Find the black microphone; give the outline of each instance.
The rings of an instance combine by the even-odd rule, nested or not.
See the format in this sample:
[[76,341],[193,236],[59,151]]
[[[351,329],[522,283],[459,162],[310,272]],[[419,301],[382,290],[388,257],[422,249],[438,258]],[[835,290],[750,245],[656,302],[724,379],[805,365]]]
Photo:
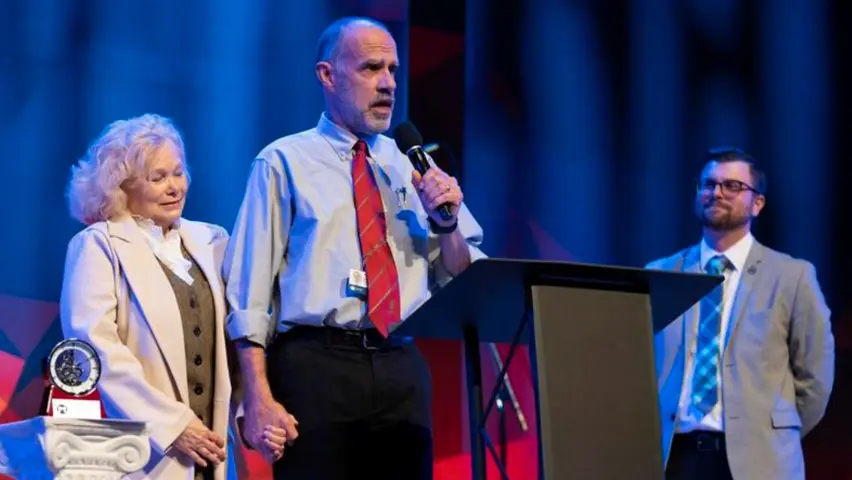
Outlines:
[[[411,122],[407,121],[399,125],[394,129],[393,136],[398,148],[407,155],[414,167],[421,175],[425,175],[427,171],[431,168],[427,155],[422,145],[423,141],[422,137],[414,125]],[[443,220],[448,221],[453,218],[449,203],[444,203],[437,208],[438,213]]]

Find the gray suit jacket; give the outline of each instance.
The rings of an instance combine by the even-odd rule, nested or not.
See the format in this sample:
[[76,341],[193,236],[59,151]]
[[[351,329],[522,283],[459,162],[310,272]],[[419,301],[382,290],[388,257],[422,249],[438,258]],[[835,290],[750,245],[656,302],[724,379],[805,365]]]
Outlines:
[[[813,264],[767,248],[755,241],[749,253],[731,311],[726,345],[721,362],[723,415],[728,458],[733,478],[737,480],[779,480],[804,478],[804,463],[800,438],[816,426],[825,412],[834,379],[834,340],[831,332],[830,313],[820,289]],[[686,346],[693,340],[699,310],[697,304],[655,336],[655,351],[662,424],[664,460],[668,461],[684,375]],[[696,245],[669,257],[651,262],[647,268],[701,273],[700,247]]]

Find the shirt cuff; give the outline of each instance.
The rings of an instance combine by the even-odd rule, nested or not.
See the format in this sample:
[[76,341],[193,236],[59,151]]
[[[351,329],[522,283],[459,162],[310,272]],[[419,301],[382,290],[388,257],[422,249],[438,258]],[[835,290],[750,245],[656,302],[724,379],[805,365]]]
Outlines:
[[257,344],[265,348],[268,344],[273,332],[270,315],[268,313],[248,310],[240,310],[238,311],[233,311],[228,315],[226,323],[228,336],[232,341],[241,340],[246,340]]
[[[433,266],[435,273],[435,285],[440,288],[445,287],[454,277],[444,268],[440,254],[434,262]],[[481,259],[488,258],[486,254],[481,251],[478,247],[468,244],[468,248],[470,256],[470,260],[471,264],[476,261]]]

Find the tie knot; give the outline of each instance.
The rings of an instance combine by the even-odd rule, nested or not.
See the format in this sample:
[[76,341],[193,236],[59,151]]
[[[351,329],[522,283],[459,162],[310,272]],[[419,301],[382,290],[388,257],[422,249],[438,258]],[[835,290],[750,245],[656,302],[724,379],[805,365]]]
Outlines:
[[354,150],[356,154],[357,155],[361,155],[366,156],[367,150],[367,145],[365,141],[363,140],[358,140],[355,144],[354,146]]
[[723,255],[716,255],[708,261],[706,269],[709,274],[716,275],[720,275],[724,273],[731,265],[730,261]]

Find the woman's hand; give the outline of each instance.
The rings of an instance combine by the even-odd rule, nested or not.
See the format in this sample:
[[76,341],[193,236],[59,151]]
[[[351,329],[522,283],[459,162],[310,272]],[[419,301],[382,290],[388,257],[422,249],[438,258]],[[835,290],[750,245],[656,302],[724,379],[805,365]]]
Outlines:
[[172,446],[190,457],[200,466],[205,467],[210,463],[217,465],[224,461],[226,457],[226,453],[224,449],[225,443],[221,437],[209,429],[196,417],[186,428],[177,439],[173,442]]

